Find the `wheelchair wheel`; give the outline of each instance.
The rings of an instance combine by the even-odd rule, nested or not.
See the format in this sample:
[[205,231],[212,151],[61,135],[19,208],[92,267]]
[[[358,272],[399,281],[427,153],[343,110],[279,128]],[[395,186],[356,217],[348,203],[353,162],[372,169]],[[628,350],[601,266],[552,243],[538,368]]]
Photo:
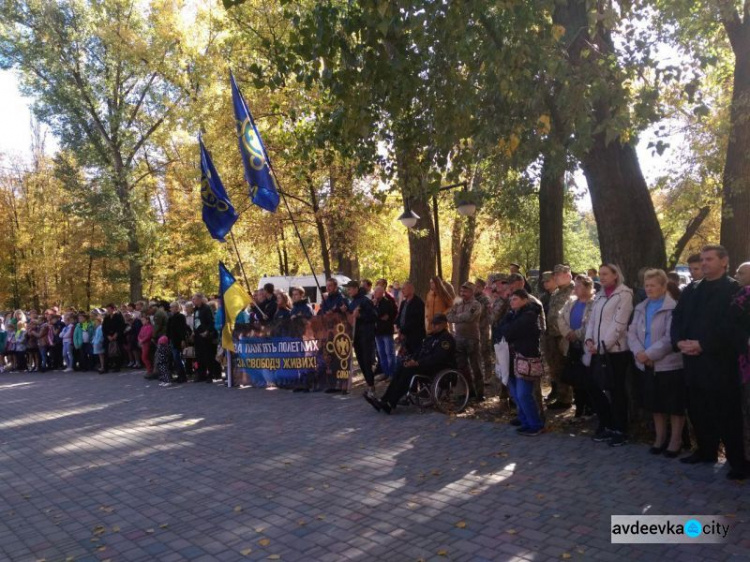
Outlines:
[[436,408],[442,412],[448,414],[454,414],[462,412],[466,407],[468,402],[470,393],[469,386],[463,374],[453,369],[450,369],[439,372],[435,377],[432,387],[432,394],[434,398]]

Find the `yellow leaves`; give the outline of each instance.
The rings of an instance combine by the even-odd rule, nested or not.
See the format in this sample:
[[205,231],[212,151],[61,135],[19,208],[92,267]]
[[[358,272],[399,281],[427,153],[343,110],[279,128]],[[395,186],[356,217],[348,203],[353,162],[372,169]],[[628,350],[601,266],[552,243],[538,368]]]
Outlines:
[[162,529],[166,529],[168,528],[168,524],[165,523],[158,526]]
[[548,114],[543,114],[538,118],[537,125],[537,130],[540,134],[545,135],[549,133],[551,128],[550,117]]
[[252,549],[250,548],[246,548],[240,551],[240,553],[241,555],[246,556],[250,555],[252,553]]
[[270,560],[280,560],[280,555],[276,554],[272,554],[268,556],[269,561]]
[[441,549],[437,551],[437,555],[443,557],[447,557],[448,555],[448,551],[445,549]]
[[98,525],[94,527],[93,532],[94,536],[100,536],[105,533],[106,529],[103,525]]
[[566,31],[565,27],[561,25],[557,24],[556,24],[552,26],[552,36],[555,41],[559,41],[564,35]]
[[456,529],[457,528],[462,529],[466,528],[467,525],[465,521],[460,521],[455,524]]
[[571,554],[567,552],[563,552],[560,557],[564,560],[566,560],[572,558],[572,556]]
[[259,545],[265,547],[269,545],[270,545],[270,540],[267,538],[262,538],[264,539],[260,539],[258,542]]
[[107,513],[112,513],[114,510],[115,509],[109,506],[103,505],[99,507],[99,510],[104,512]]
[[511,134],[507,140],[502,138],[498,141],[498,147],[507,157],[511,157],[516,151],[520,145],[520,138],[515,134]]
[[513,535],[517,534],[517,530],[513,529],[507,529],[505,532],[508,534]]
[[240,505],[238,505],[234,507],[233,511],[236,513],[238,513],[242,512],[242,508],[243,509]]

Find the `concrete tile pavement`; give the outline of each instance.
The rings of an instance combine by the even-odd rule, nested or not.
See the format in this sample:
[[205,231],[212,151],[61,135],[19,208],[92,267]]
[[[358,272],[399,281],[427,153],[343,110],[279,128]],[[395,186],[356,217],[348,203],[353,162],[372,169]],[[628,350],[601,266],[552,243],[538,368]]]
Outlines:
[[[401,409],[393,416],[378,415],[357,395],[298,394],[277,390],[231,389],[199,383],[164,389],[132,372],[108,375],[47,373],[0,375],[0,559],[13,561],[58,560],[208,561],[212,560],[556,560],[745,559],[750,558],[749,486],[725,481],[723,467],[689,467],[647,454],[647,446],[632,445],[615,450],[585,438],[555,432],[532,439],[517,436],[509,426]],[[728,514],[738,523],[726,545],[611,545],[609,537],[609,514]]]

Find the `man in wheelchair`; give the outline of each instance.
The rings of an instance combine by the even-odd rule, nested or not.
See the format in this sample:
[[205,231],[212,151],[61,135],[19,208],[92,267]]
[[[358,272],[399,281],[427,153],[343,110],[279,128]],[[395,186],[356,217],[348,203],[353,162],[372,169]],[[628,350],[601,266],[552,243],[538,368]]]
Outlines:
[[446,315],[437,313],[432,320],[433,332],[423,342],[418,354],[413,357],[407,357],[397,369],[384,395],[379,399],[366,394],[365,399],[378,411],[383,411],[389,414],[396,406],[401,398],[407,394],[412,377],[416,374],[432,377],[442,370],[448,368],[456,368],[456,344],[454,338],[447,330],[448,324]]

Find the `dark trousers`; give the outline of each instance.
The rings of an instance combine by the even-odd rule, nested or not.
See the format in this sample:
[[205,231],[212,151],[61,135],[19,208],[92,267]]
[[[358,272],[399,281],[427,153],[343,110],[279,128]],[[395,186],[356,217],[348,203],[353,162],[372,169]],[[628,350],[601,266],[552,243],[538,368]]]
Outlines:
[[688,381],[688,412],[695,434],[698,454],[708,459],[716,458],[720,441],[724,443],[727,460],[733,468],[740,468],[744,466],[744,449],[742,429],[743,425],[741,406],[741,389],[738,379],[736,383],[718,380],[713,380],[711,385],[692,385]]
[[368,386],[374,386],[374,380],[373,365],[376,345],[375,344],[375,333],[374,326],[368,325],[357,326],[354,341],[354,350],[360,368]]
[[628,401],[626,380],[627,372],[631,359],[630,351],[629,352],[613,353],[608,355],[612,368],[611,378],[607,388],[603,388],[591,380],[588,388],[592,406],[599,419],[599,429],[605,428],[627,434],[628,412]]
[[50,361],[49,365],[51,369],[61,369],[63,365],[63,349],[62,342],[58,342],[53,344],[49,349],[50,353]]
[[421,374],[418,367],[405,367],[401,365],[399,365],[381,400],[388,404],[394,409],[401,398],[408,392],[411,379],[416,374]]
[[209,376],[212,379],[217,379],[221,377],[221,368],[215,358],[217,349],[217,345],[210,339],[204,338],[201,336],[196,336],[195,346],[197,366],[196,378],[202,380]]

